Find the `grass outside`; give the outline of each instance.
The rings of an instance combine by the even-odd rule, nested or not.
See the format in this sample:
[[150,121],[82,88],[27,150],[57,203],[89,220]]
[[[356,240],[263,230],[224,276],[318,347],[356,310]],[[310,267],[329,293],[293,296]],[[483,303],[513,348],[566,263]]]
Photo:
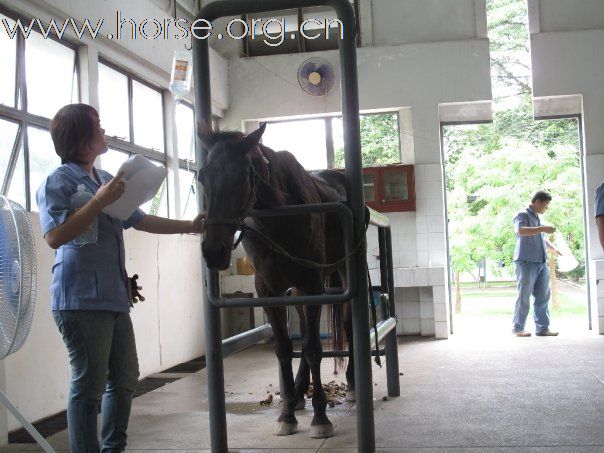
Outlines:
[[[462,286],[461,313],[456,313],[456,316],[470,317],[481,316],[505,316],[509,317],[513,316],[515,303],[517,296],[516,288],[508,282],[497,282],[497,286],[489,284],[488,288],[477,288],[475,284],[472,286]],[[550,299],[550,314],[557,317],[574,316],[579,316],[587,314],[587,303],[586,296],[566,285],[560,285],[558,291],[558,300],[559,306],[555,309]],[[453,298],[455,301],[455,289],[452,287]]]

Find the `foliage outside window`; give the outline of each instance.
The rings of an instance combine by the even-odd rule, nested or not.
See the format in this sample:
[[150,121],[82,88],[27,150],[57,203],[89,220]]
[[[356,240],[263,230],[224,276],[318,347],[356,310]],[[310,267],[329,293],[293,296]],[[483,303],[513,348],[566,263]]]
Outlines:
[[[400,150],[399,127],[398,117],[397,113],[382,113],[376,114],[360,115],[360,127],[362,162],[364,167],[388,165],[400,162]],[[343,168],[344,164],[343,126],[341,118],[334,119],[334,136],[337,130],[339,134],[341,145],[335,149],[334,160],[334,167]]]

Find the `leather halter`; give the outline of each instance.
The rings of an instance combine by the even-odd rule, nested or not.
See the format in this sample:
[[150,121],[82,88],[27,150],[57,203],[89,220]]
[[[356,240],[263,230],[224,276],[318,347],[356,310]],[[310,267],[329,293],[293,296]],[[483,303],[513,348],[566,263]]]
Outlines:
[[[251,159],[249,165],[250,175],[250,182],[251,190],[246,209],[240,217],[230,218],[210,218],[206,217],[202,222],[202,232],[205,232],[206,228],[211,225],[222,225],[233,226],[242,232],[234,244],[233,249],[237,247],[243,238],[246,227],[244,222],[246,217],[248,217],[250,212],[257,200],[256,195],[258,185],[262,182],[266,183],[256,171],[256,170]],[[269,181],[270,179],[270,161],[265,156],[259,148],[257,148],[263,163],[265,166]]]

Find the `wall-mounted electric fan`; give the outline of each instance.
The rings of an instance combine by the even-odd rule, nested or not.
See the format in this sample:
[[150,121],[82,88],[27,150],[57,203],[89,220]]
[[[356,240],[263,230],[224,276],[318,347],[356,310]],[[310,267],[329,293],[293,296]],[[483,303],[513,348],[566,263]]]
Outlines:
[[330,92],[335,83],[335,77],[333,69],[330,63],[325,59],[318,57],[314,57],[306,60],[301,64],[298,70],[298,80],[300,87],[307,93],[316,96],[324,96]]
[[[19,350],[24,343],[29,331],[34,313],[36,290],[36,267],[35,244],[32,228],[26,213],[19,204],[0,195],[0,359],[4,359],[9,355]],[[50,445],[23,416],[0,390],[0,402],[5,405],[42,448],[46,453],[55,451]]]

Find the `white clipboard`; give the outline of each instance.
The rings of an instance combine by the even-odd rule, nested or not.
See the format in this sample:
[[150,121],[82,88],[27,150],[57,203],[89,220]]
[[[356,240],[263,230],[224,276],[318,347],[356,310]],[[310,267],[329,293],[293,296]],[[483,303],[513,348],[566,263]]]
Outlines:
[[123,172],[123,177],[126,181],[124,193],[119,199],[104,208],[102,212],[115,217],[124,220],[128,219],[137,208],[154,197],[166,177],[167,172],[165,168],[154,165],[151,161],[140,155],[133,155],[122,164],[118,172]]

